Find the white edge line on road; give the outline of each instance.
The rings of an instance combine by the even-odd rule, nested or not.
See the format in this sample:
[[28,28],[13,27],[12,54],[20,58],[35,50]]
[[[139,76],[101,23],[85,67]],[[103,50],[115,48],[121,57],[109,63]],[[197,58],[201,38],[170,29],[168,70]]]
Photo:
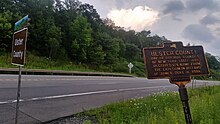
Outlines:
[[[163,86],[147,87],[132,88],[122,89],[109,90],[101,91],[97,91],[91,92],[79,93],[71,94],[61,95],[53,96],[39,97],[28,99],[20,99],[21,102],[35,101],[42,100],[50,99],[63,98],[67,97],[82,96],[86,95],[99,94],[105,93],[120,92],[127,91],[140,90],[149,89],[160,88],[175,87],[172,85],[168,85],[170,86]],[[9,101],[0,102],[0,105],[3,104],[16,103],[17,100],[7,100]]]
[[7,104],[9,102],[0,102],[0,104]]

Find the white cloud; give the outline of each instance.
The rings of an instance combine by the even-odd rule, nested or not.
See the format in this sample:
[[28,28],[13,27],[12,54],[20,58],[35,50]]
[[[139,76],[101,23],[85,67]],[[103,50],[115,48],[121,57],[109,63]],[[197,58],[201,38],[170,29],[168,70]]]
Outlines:
[[132,29],[136,31],[140,31],[150,27],[151,26],[159,19],[159,12],[150,8],[146,6],[138,6],[133,9],[119,9],[121,10],[115,9],[111,10],[107,15],[107,17],[114,21],[115,25],[123,27],[127,29]]
[[[219,50],[220,42],[220,22],[217,20],[220,20],[220,0],[80,0],[80,1],[89,3],[95,6],[95,7],[102,18],[106,18],[108,13],[109,14],[113,12],[111,11],[118,10],[110,16],[117,18],[113,21],[121,22],[115,24],[122,26],[132,29],[136,29],[136,31],[143,29],[151,30],[152,34],[157,34],[160,36],[164,36],[170,40],[177,41],[181,41],[185,44],[190,43],[194,45],[202,45],[206,51],[211,53],[215,55],[220,55],[220,48]],[[146,10],[148,14],[143,14],[148,16],[148,18],[144,20],[142,16],[140,18],[137,16],[132,16],[128,14],[130,12],[131,14],[136,6],[144,6],[141,8],[145,10],[146,5],[152,11]],[[214,18],[206,18],[205,22],[201,23],[201,19],[204,19],[207,15],[211,15],[215,17],[214,20],[209,20]],[[156,12],[153,17],[150,16],[152,12]],[[124,14],[118,14],[122,11],[123,9]],[[134,27],[143,27],[141,28],[132,28]],[[126,22],[130,21],[130,23]],[[143,26],[143,24],[147,24]]]

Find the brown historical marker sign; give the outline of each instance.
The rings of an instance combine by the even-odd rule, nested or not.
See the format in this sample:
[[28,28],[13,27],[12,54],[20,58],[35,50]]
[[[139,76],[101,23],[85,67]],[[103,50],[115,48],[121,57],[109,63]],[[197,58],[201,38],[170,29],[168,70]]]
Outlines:
[[202,46],[183,46],[182,42],[173,42],[169,43],[164,43],[164,47],[152,48],[145,48],[143,49],[144,59],[146,67],[147,72],[147,76],[149,79],[166,78],[170,79],[171,84],[172,83],[185,82],[190,82],[192,76],[205,75],[209,74],[209,70],[206,59],[204,55],[204,51]]
[[12,64],[17,65],[23,66],[25,62],[26,45],[27,35],[27,28],[25,28],[23,29],[18,31],[14,33],[13,37],[12,46]]

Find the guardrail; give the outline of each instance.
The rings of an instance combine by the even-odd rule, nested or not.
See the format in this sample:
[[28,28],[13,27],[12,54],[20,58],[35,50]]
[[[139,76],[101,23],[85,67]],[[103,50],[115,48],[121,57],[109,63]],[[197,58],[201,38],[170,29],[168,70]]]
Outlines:
[[[123,77],[134,77],[133,75],[123,74],[112,73],[100,72],[87,72],[71,71],[55,70],[51,70],[35,69],[24,69],[23,67],[22,72],[22,74],[27,75],[64,75],[81,76],[106,76]],[[0,68],[0,74],[18,74],[18,68]]]

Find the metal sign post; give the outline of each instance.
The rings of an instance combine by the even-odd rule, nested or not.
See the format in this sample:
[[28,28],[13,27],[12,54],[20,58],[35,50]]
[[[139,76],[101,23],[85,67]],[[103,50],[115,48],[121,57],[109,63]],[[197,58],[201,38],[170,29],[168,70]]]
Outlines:
[[15,124],[19,123],[18,122],[18,117],[19,113],[18,115],[19,111],[19,106],[20,96],[21,82],[21,72],[22,66],[19,66],[19,73],[18,82],[17,95],[16,109],[16,111]]
[[133,68],[133,64],[130,62],[128,65],[130,75],[131,73],[131,69]]
[[[12,43],[12,62],[10,62],[14,65],[20,66],[19,67],[18,85],[17,89],[16,110],[15,120],[15,124],[17,124],[18,123],[19,109],[20,96],[21,84],[21,77],[22,71],[21,73],[22,67],[23,65],[24,67],[25,61],[26,51],[26,47],[27,35],[28,29],[26,28],[28,23],[28,15],[27,15],[20,20],[15,23],[15,27],[14,30],[18,32],[16,32],[14,33]],[[20,31],[17,31],[18,30]]]
[[183,107],[186,121],[187,124],[191,124],[192,122],[189,105],[188,102],[188,97],[187,90],[185,87],[186,84],[191,81],[191,76],[206,75],[210,73],[208,68],[207,61],[204,55],[204,51],[202,46],[183,46],[182,42],[172,42],[168,43],[164,43],[163,47],[151,48],[144,48],[143,50],[144,60],[146,67],[147,74],[147,78],[152,79],[164,78],[168,78],[170,82],[170,83],[178,85],[180,98],[182,102]]
[[12,44],[12,64],[15,65],[19,66],[19,75],[18,79],[17,96],[16,111],[15,124],[19,123],[18,122],[19,108],[20,95],[21,83],[21,70],[23,65],[24,67],[25,62],[26,48],[27,32],[27,28],[25,28],[23,29],[18,31],[14,33]]
[[187,89],[186,89],[184,84],[180,84],[179,87],[179,93],[183,108],[186,122],[186,124],[192,124],[192,120],[191,116],[190,109],[188,101],[188,96]]

